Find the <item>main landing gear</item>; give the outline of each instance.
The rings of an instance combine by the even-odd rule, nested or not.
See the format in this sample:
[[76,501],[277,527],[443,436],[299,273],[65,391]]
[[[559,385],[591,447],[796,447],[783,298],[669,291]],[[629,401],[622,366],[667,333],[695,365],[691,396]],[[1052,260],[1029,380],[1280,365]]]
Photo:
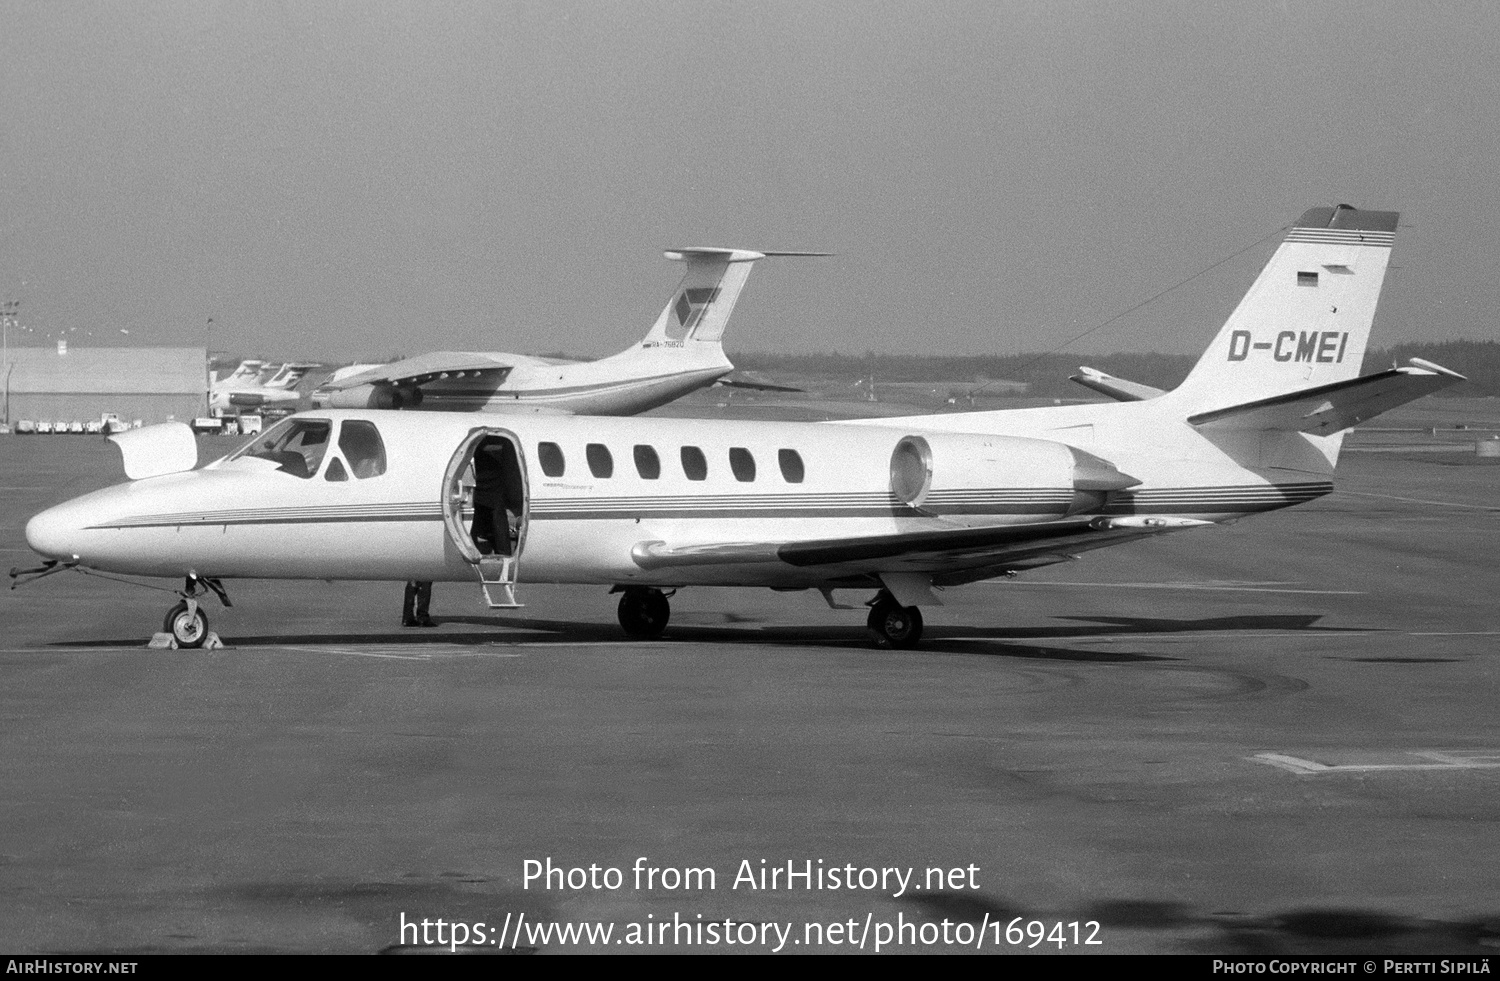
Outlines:
[[[923,633],[923,617],[916,606],[902,606],[889,591],[882,589],[868,604],[867,628],[875,646],[890,649],[910,649],[916,647]],[[653,587],[637,586],[617,586],[611,591],[622,593],[618,606],[618,620],[628,636],[639,639],[654,639],[661,636],[670,618],[669,594]]]
[[618,619],[625,632],[632,637],[642,639],[653,639],[659,637],[667,625],[670,615],[669,595],[658,589],[650,587],[632,586],[621,589],[622,596],[618,606]]
[[208,619],[197,599],[211,591],[218,597],[224,607],[228,608],[232,605],[222,584],[218,579],[200,577],[194,573],[186,577],[183,590],[178,593],[184,599],[168,611],[163,622],[163,630],[172,635],[179,648],[200,648],[209,636]]
[[914,648],[920,640],[923,629],[923,620],[919,609],[914,606],[902,607],[887,590],[881,590],[869,604],[870,610],[867,620],[867,627],[875,645],[882,648],[905,649]]

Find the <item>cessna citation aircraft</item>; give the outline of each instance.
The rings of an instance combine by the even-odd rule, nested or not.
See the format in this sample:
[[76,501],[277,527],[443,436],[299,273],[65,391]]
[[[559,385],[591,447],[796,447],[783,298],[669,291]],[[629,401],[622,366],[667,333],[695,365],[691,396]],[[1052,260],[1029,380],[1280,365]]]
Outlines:
[[494,607],[516,607],[518,583],[595,583],[620,593],[619,620],[629,635],[655,638],[668,623],[670,591],[687,586],[733,585],[821,591],[832,606],[834,589],[871,589],[867,626],[879,646],[911,647],[923,632],[919,605],[940,602],[934,590],[1063,562],[1080,552],[1296,505],[1328,494],[1345,429],[1462,378],[1427,361],[1358,375],[1398,220],[1394,212],[1316,207],[1302,215],[1183,384],[1171,392],[1107,403],[820,423],[546,416],[485,417],[364,410],[315,411],[292,416],[227,457],[195,470],[195,446],[185,426],[169,424],[116,435],[131,482],[83,496],[33,517],[26,540],[49,563],[22,578],[73,568],[185,580],[165,626],[182,646],[202,643],[208,624],[197,598],[213,590],[227,606],[226,580],[264,578],[473,581]]
[[734,368],[722,350],[722,336],[754,261],[771,256],[818,256],[824,253],[695,248],[667,251],[666,258],[686,262],[685,278],[643,340],[618,354],[594,362],[572,362],[508,353],[437,352],[328,379],[312,396],[317,408],[413,408],[456,411],[530,411],[629,416],[670,402],[692,391],[721,381]]

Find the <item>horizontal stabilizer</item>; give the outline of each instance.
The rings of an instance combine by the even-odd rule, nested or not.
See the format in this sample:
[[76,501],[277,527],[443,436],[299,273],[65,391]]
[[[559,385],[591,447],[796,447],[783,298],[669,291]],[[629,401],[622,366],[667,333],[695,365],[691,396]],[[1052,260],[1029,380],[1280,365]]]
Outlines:
[[1118,401],[1142,401],[1154,398],[1164,394],[1164,390],[1118,378],[1085,366],[1080,366],[1078,374],[1070,376],[1070,380],[1092,390],[1099,392]]
[[1305,433],[1324,436],[1339,432],[1394,408],[1465,380],[1464,376],[1427,361],[1412,358],[1408,366],[1391,368],[1374,374],[1190,416],[1188,422],[1201,429],[1269,430]]
[[376,383],[421,385],[447,374],[451,376],[461,373],[477,376],[482,374],[508,371],[512,366],[483,353],[461,352],[433,352],[377,367],[323,384],[325,389],[337,391]]
[[806,391],[804,389],[761,381],[743,372],[735,372],[714,381],[716,386],[730,387],[758,391],[798,393]]

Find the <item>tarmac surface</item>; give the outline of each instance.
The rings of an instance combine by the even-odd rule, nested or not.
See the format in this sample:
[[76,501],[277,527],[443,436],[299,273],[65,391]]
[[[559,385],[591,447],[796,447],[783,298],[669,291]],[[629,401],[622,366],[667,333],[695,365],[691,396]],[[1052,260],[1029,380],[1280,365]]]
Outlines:
[[[4,952],[372,952],[440,945],[436,920],[487,930],[467,951],[761,951],[814,950],[883,949],[1005,951],[1252,953],[1494,953],[1500,949],[1500,730],[1496,709],[1500,686],[1500,468],[1464,452],[1398,451],[1346,453],[1334,495],[1289,511],[1099,552],[1015,579],[949,591],[917,652],[870,650],[860,610],[829,610],[816,594],[690,588],[674,598],[671,626],[659,642],[626,641],[603,588],[523,586],[517,614],[490,613],[475,588],[438,584],[435,631],[397,629],[400,584],[232,582],[233,609],[206,607],[224,651],[146,650],[172,595],[70,573],[24,586],[0,599],[0,943]],[[116,480],[117,459],[96,437],[0,438],[0,558],[33,565],[20,530],[40,507]],[[785,888],[750,888],[764,861],[766,869],[916,869],[915,888]],[[629,943],[630,929],[666,921],[768,942],[693,944],[691,928],[648,945]],[[522,924],[614,924],[608,944],[527,933]],[[526,880],[546,860],[599,882]],[[662,887],[689,867],[716,873]],[[637,889],[635,867],[664,870]]]

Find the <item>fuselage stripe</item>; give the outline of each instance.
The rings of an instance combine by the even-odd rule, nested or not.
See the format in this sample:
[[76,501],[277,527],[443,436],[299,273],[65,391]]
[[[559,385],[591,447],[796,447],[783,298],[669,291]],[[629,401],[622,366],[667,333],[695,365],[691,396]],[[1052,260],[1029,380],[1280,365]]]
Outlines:
[[[1074,497],[1069,490],[988,491],[976,490],[929,495],[919,510],[905,505],[888,492],[841,494],[722,495],[655,497],[569,498],[533,500],[528,514],[534,520],[682,519],[891,517],[918,518],[924,514],[941,515],[1053,516],[1066,512]],[[89,526],[94,529],[287,524],[442,521],[443,508],[436,502],[407,502],[394,504],[308,506],[288,508],[249,508],[128,516]],[[1269,510],[1309,501],[1333,491],[1332,482],[1294,484],[1151,489],[1115,492],[1097,513],[1208,513]]]

